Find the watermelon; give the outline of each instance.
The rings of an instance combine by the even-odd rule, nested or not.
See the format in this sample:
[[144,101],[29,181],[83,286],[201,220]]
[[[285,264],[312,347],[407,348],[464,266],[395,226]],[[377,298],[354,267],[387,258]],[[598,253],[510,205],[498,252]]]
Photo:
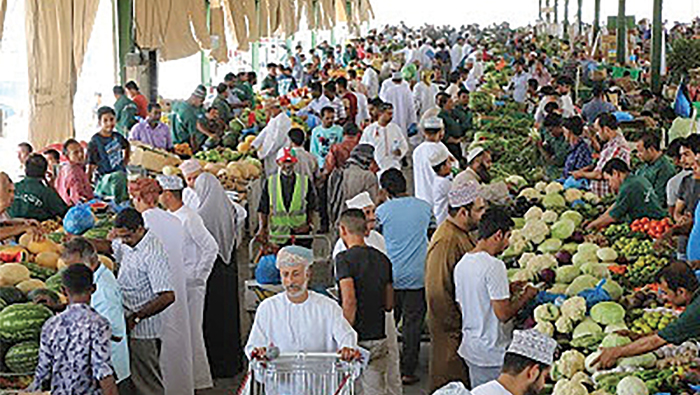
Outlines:
[[0,313],[0,339],[6,341],[14,343],[34,339],[38,339],[44,322],[54,314],[45,306],[32,303],[20,303],[11,305],[3,309]]
[[7,369],[14,373],[33,373],[35,370],[38,363],[39,355],[39,342],[34,340],[30,340],[13,345],[6,353],[4,359],[5,365]]
[[45,282],[45,284],[46,288],[55,292],[61,292],[62,282],[62,272],[60,269],[57,273],[48,278]]
[[0,297],[5,303],[5,305],[9,305],[17,303],[22,303],[27,301],[25,296],[20,290],[13,286],[4,286],[0,288]]
[[55,304],[60,304],[60,299],[59,294],[49,289],[39,288],[41,289],[34,289],[28,293],[28,299],[34,303],[38,303],[38,299],[42,296],[46,296],[50,298]]
[[31,278],[39,279],[40,280],[45,281],[49,278],[57,273],[57,270],[41,266],[31,262],[23,262],[22,264],[28,268],[30,272]]

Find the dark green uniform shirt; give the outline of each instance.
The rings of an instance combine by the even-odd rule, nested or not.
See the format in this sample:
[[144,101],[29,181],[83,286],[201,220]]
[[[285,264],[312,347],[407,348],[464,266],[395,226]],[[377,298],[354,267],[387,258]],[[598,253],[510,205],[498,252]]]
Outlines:
[[629,222],[646,217],[654,219],[660,219],[666,215],[658,203],[658,199],[652,185],[646,178],[635,175],[628,175],[626,179],[622,183],[613,208],[609,214],[617,220]]
[[42,179],[28,177],[15,184],[15,189],[14,200],[12,204],[8,209],[8,214],[14,218],[25,218],[43,221],[64,216],[68,208],[57,192],[44,184]]
[[250,107],[253,108],[255,107],[255,94],[253,89],[251,85],[246,81],[240,81],[233,87],[233,93],[237,96],[239,100],[243,101],[247,101],[250,103]]
[[233,117],[232,110],[230,106],[227,101],[226,97],[221,95],[217,95],[212,104],[212,107],[216,108],[219,114],[219,118],[221,118],[227,125]]
[[445,137],[450,137],[459,138],[463,137],[468,129],[466,125],[462,125],[459,120],[454,114],[454,110],[450,112],[446,111],[444,109],[439,112],[438,117],[442,119],[445,127]]
[[171,121],[172,126],[171,129],[173,144],[188,143],[192,144],[190,140],[191,136],[196,136],[197,132],[196,127],[198,119],[204,118],[204,112],[202,108],[195,107],[186,101],[181,101],[173,103],[173,115]]
[[671,162],[665,155],[661,155],[657,160],[650,164],[645,164],[637,170],[637,175],[645,177],[652,185],[656,193],[660,207],[666,207],[666,187],[669,180],[671,178],[676,174],[674,165]]
[[115,103],[114,107],[116,115],[116,130],[123,135],[127,136],[132,127],[138,122],[136,118],[138,110],[136,104],[125,95],[121,95]]
[[544,144],[544,148],[551,156],[551,162],[546,164],[546,171],[548,176],[553,179],[560,178],[571,146],[562,135],[558,137],[553,136],[548,130],[544,129],[541,132],[541,137]]
[[680,316],[663,329],[658,332],[658,336],[666,341],[675,345],[679,345],[689,340],[700,338],[700,292],[696,292],[691,302]]
[[269,95],[273,97],[277,97],[279,95],[278,90],[278,85],[276,77],[274,77],[270,75],[267,75],[263,80],[261,86],[261,90],[265,91],[272,88],[272,89],[269,94]]

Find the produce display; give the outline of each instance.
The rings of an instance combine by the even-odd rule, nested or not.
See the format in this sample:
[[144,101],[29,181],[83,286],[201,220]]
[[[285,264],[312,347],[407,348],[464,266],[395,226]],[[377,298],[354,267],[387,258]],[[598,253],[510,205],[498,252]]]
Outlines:
[[636,232],[642,232],[647,234],[654,239],[659,239],[665,232],[669,230],[671,226],[670,221],[667,217],[661,220],[652,220],[646,217],[633,221],[630,226],[631,231]]

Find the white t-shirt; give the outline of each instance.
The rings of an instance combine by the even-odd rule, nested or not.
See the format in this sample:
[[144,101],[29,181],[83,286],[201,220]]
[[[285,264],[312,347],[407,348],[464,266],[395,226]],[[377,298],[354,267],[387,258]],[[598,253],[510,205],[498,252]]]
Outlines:
[[448,214],[448,196],[452,183],[451,179],[447,177],[436,177],[433,186],[433,213],[436,219],[436,222],[438,226],[445,220]]
[[675,205],[678,199],[680,185],[682,181],[685,177],[693,174],[692,170],[683,170],[671,178],[667,183],[666,189],[667,195],[667,205],[671,207]]
[[481,385],[477,387],[471,391],[472,395],[514,395],[503,387],[498,381],[494,380]]
[[442,142],[435,142],[425,141],[414,149],[412,157],[413,161],[414,189],[414,196],[427,202],[432,205],[433,203],[433,184],[437,176],[430,165],[430,156],[434,153],[441,149],[447,149]]
[[457,353],[470,364],[485,367],[498,367],[502,365],[507,346],[511,337],[506,335],[504,326],[495,315],[491,301],[510,299],[510,294],[506,266],[501,260],[495,258],[484,252],[465,254],[455,267],[454,273],[456,302],[460,305],[462,316],[462,341]]
[[[369,235],[365,239],[365,243],[369,246],[375,248],[381,252],[386,255],[387,253],[385,240],[383,236],[375,230],[371,230]],[[332,257],[334,258],[340,253],[347,250],[347,248],[344,243],[342,239],[339,238],[336,243],[332,253]]]

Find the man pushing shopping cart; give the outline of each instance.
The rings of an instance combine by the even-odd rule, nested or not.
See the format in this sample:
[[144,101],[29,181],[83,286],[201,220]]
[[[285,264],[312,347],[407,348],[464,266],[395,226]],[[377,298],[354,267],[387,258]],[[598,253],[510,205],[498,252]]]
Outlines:
[[263,301],[258,308],[245,351],[251,362],[251,369],[239,393],[255,395],[262,394],[273,395],[352,395],[354,391],[354,381],[359,375],[361,354],[357,345],[357,334],[343,316],[342,309],[334,300],[309,290],[310,268],[313,258],[311,250],[297,246],[286,246],[279,251],[276,262],[285,291]]

